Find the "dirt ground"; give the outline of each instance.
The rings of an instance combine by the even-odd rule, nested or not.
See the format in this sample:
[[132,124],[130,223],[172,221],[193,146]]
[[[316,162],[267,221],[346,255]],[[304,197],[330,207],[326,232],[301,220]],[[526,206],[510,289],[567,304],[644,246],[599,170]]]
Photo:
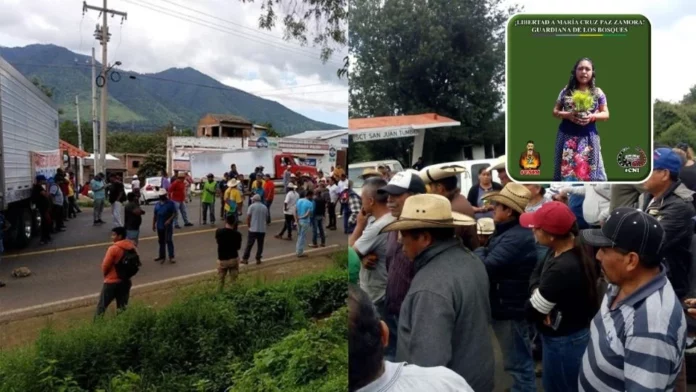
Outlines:
[[[5,350],[33,343],[44,328],[50,326],[56,329],[67,329],[80,323],[91,322],[95,311],[95,306],[84,306],[47,315],[6,322],[0,325],[0,350]],[[315,272],[320,272],[332,266],[334,262],[329,256],[318,256],[277,265],[271,264],[260,269],[252,269],[240,275],[240,280],[250,279],[255,281],[266,282],[284,280]],[[179,284],[165,288],[142,293],[135,293],[131,298],[131,304],[141,303],[156,308],[164,307],[183,295],[199,286],[198,283]],[[218,281],[212,273],[210,276],[202,279],[202,281],[213,283]],[[115,304],[107,312],[107,317],[112,317],[115,313]]]

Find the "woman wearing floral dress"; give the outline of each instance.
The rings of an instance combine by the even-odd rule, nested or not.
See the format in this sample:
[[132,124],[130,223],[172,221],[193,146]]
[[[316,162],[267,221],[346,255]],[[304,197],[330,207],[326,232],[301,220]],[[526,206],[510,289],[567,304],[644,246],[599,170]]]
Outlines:
[[[601,154],[600,139],[596,125],[596,121],[606,121],[610,118],[605,94],[595,83],[596,75],[592,61],[588,58],[582,58],[576,62],[571,74],[570,80],[560,93],[556,102],[553,112],[554,116],[562,120],[558,130],[555,149],[554,181],[568,181],[572,182],[593,181],[607,181]],[[577,113],[572,96],[575,91],[590,92],[593,102],[588,111],[584,113]]]

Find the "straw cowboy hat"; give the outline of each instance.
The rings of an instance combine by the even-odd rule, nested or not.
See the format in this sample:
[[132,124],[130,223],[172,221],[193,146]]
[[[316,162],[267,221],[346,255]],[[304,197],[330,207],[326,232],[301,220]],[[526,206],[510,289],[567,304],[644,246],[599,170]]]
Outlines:
[[231,188],[234,187],[236,187],[239,183],[240,182],[236,179],[232,179],[228,181],[227,186]]
[[531,193],[525,186],[520,184],[511,182],[505,185],[505,187],[500,191],[491,192],[483,196],[483,200],[492,201],[506,206],[520,213],[524,213],[525,209],[531,198]]
[[474,219],[466,215],[451,211],[451,204],[449,200],[443,196],[434,194],[418,194],[408,197],[405,202],[400,217],[395,221],[384,227],[381,232],[397,231],[430,228],[452,228],[460,226],[472,226],[476,224]]
[[492,235],[495,230],[495,224],[493,219],[488,217],[484,217],[477,220],[477,234],[480,235]]
[[369,168],[365,168],[359,178],[364,179],[362,180],[372,177],[381,177],[382,173],[371,167],[367,167]]
[[490,171],[504,169],[506,166],[506,155],[501,155],[496,161],[496,163],[486,169],[487,172],[492,172]]
[[428,166],[420,170],[419,175],[423,181],[427,184],[441,180],[445,178],[455,176],[462,173],[469,174],[467,168],[458,162],[447,162]]

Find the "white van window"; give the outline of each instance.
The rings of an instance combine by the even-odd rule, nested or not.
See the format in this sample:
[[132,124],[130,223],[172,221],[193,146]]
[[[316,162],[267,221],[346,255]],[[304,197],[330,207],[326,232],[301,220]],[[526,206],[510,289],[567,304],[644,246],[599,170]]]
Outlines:
[[472,183],[478,183],[478,176],[479,172],[482,168],[486,168],[490,166],[490,164],[486,163],[478,163],[480,164],[475,164],[471,166],[471,171],[470,176],[471,174]]

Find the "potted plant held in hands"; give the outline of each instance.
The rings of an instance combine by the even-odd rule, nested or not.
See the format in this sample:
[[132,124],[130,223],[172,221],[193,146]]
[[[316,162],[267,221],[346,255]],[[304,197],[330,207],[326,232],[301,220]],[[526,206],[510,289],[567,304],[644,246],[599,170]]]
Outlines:
[[571,97],[573,102],[574,114],[577,118],[583,119],[588,118],[591,114],[590,110],[594,107],[594,95],[589,91],[574,90]]

